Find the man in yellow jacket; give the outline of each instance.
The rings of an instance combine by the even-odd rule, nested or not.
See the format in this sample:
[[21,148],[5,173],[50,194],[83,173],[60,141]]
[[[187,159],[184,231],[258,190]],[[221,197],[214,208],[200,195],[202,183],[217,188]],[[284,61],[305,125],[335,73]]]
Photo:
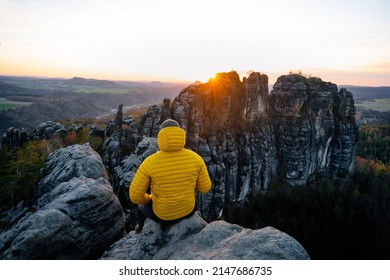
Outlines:
[[[190,216],[196,211],[195,198],[195,190],[206,193],[211,189],[211,181],[205,164],[202,158],[196,153],[184,148],[186,141],[186,133],[175,120],[169,119],[161,124],[159,133],[157,139],[157,143],[160,150],[145,159],[138,169],[130,185],[129,193],[131,201],[138,205],[138,224],[136,227],[136,233],[141,231],[146,218],[150,218],[162,224],[171,224]],[[147,193],[150,187],[150,194]]]

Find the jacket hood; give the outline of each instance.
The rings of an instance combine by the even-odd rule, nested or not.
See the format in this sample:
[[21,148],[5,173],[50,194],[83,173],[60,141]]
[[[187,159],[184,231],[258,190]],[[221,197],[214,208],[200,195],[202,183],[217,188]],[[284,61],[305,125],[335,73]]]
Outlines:
[[157,137],[157,143],[160,150],[163,151],[170,152],[180,150],[184,148],[186,141],[186,132],[182,129],[178,127],[167,127],[162,129],[161,129]]

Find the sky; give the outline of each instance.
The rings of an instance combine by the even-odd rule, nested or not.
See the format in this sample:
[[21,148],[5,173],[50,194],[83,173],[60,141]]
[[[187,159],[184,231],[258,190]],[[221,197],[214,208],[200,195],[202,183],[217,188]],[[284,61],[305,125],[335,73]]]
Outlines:
[[305,74],[320,77],[324,80],[344,85],[364,85],[379,86],[390,85],[390,1],[386,0],[296,0],[292,1],[272,0],[136,0],[95,0],[0,0],[0,75],[23,75],[70,78],[74,76],[115,80],[206,81],[216,73],[234,70],[244,77],[248,71],[257,71],[269,75],[271,84],[280,75],[300,70]]

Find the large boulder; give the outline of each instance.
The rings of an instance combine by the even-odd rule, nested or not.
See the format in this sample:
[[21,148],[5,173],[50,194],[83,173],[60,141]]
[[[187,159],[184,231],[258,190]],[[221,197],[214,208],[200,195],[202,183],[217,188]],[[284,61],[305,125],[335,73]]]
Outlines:
[[200,217],[199,212],[197,212],[189,218],[185,219],[175,225],[164,227],[148,218],[142,231],[139,235],[132,231],[124,238],[111,246],[110,250],[103,254],[102,259],[116,259],[147,260],[154,259],[162,260],[169,259],[192,260],[197,259],[210,260],[237,259],[248,260],[267,259],[265,260],[294,259],[309,259],[309,256],[305,250],[295,239],[284,233],[274,228],[270,227],[254,230],[248,229],[222,221],[218,221],[207,223]]
[[35,211],[29,212],[12,227],[0,235],[0,259],[83,259],[98,258],[112,243],[124,236],[125,217],[118,199],[113,192],[100,157],[88,144],[71,146],[66,148],[57,150],[47,158],[46,174],[39,183],[37,200],[34,205]]
[[56,150],[48,156],[45,162],[45,166],[44,175],[38,184],[36,194],[38,198],[47,192],[52,190],[62,183],[70,181],[71,179],[83,176],[87,178],[97,179],[102,177],[108,180],[108,176],[101,159],[100,155],[92,149],[89,143],[82,145],[75,145],[65,148]]

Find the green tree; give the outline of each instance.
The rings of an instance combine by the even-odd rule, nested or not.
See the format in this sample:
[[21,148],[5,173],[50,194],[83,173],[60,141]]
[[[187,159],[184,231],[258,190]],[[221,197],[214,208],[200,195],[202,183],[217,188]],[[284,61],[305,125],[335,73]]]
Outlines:
[[390,164],[390,125],[362,125],[359,129],[359,140],[357,146],[357,154],[363,158],[377,161],[387,165]]
[[280,181],[275,181],[267,193],[254,194],[242,208],[233,207],[225,209],[224,216],[227,221],[251,228],[261,228],[267,226],[272,226],[290,235],[303,245],[312,259],[390,259],[390,168],[372,161],[358,158],[356,170],[348,181],[338,181],[326,176],[318,176],[315,181],[303,186],[290,186]]
[[39,180],[40,176],[40,170],[44,165],[44,160],[47,155],[42,141],[31,141],[13,153],[9,153],[3,150],[2,151],[2,155],[5,159],[2,163],[2,171],[0,185],[1,193],[2,191],[1,202],[2,206],[9,206],[18,204],[20,201],[24,201],[26,205],[31,205],[34,201],[34,191]]

